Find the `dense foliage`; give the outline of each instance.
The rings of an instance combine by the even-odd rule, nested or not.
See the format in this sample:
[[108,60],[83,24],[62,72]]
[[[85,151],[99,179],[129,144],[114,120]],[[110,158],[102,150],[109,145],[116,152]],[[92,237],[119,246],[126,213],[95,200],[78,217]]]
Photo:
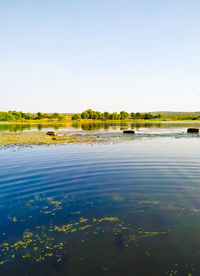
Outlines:
[[122,111],[119,113],[115,112],[111,113],[107,112],[102,113],[98,111],[93,111],[92,109],[88,109],[80,114],[74,114],[72,117],[73,120],[87,119],[98,120],[124,120],[131,119],[129,120],[142,119],[157,119],[161,118],[161,115],[159,114],[154,115],[150,113],[133,113],[135,112],[130,113],[130,114],[124,111]]
[[0,121],[20,121],[33,120],[37,120],[46,119],[51,120],[56,119],[61,120],[65,118],[65,116],[64,114],[54,113],[40,113],[42,112],[34,113],[25,113],[21,111],[9,111],[7,112],[0,112]]
[[142,113],[138,112],[134,113],[135,112],[128,113],[124,111],[122,111],[119,113],[115,112],[111,113],[107,112],[102,113],[98,111],[94,111],[91,109],[89,109],[81,113],[73,114],[72,117],[73,120],[87,119],[98,120],[170,120],[200,120],[200,112],[162,112]]
[[112,121],[119,120],[125,121],[126,120],[184,120],[200,120],[200,112],[162,112],[142,113],[138,112],[136,113],[132,112],[130,113],[123,111],[119,113],[116,112],[110,113],[106,111],[102,113],[98,111],[93,111],[91,108],[81,113],[70,114],[64,113],[40,113],[42,112],[34,113],[25,113],[21,111],[10,111],[6,112],[0,111],[0,121],[17,121],[21,122],[22,121],[47,120],[51,120],[64,121],[72,119],[73,120],[99,120],[103,121],[112,120]]

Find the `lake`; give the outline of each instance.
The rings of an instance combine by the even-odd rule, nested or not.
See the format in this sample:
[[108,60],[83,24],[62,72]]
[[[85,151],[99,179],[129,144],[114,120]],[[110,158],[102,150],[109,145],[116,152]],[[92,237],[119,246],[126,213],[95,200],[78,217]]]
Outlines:
[[[186,133],[187,126],[198,126],[199,122],[189,123],[140,123],[133,123],[90,125],[84,127],[80,125],[46,125],[38,130],[43,131],[55,128],[83,133],[87,135],[96,135],[108,138],[105,143],[83,144],[75,144],[7,148],[1,147],[0,154],[0,275],[48,276],[103,275],[119,276],[124,275],[150,276],[165,275],[200,275],[200,155],[200,135],[191,135]],[[25,126],[21,125],[1,124],[0,131],[26,131],[38,129],[38,125]],[[128,127],[136,128],[137,132],[135,136],[121,134],[121,130]]]

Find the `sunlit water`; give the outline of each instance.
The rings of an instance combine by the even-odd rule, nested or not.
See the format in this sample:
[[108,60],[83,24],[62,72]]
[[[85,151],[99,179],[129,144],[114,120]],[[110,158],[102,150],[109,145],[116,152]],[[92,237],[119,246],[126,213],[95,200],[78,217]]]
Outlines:
[[164,131],[160,134],[129,136],[109,136],[110,142],[95,144],[82,144],[49,146],[35,146],[28,148],[1,149],[0,156],[0,275],[39,275],[59,276],[64,275],[120,275],[154,276],[159,275],[200,275],[200,162],[200,141],[198,136],[179,133],[173,134]]

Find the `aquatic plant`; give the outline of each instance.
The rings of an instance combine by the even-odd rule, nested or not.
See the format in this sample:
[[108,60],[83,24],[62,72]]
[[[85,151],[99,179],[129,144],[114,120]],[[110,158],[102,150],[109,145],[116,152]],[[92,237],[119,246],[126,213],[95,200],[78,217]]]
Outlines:
[[[135,228],[127,224],[118,217],[111,217],[105,216],[100,218],[92,217],[87,218],[82,216],[80,211],[72,211],[71,213],[76,215],[74,220],[62,225],[57,225],[51,221],[46,225],[37,225],[31,229],[24,229],[20,239],[13,240],[8,237],[4,237],[4,242],[0,244],[0,265],[4,265],[5,263],[14,261],[16,259],[24,259],[29,260],[32,262],[43,262],[52,261],[61,262],[69,250],[70,236],[76,234],[77,240],[80,244],[84,244],[87,235],[93,235],[98,236],[99,233],[103,233],[110,230],[113,234],[113,243],[115,235],[123,235],[123,240],[122,242],[126,248],[131,242],[136,242],[137,240],[159,235],[163,235],[168,232],[145,232],[143,228]],[[62,210],[62,201],[55,200],[53,197],[46,197],[43,195],[35,195],[34,198],[25,203],[26,207],[33,211],[37,210],[42,215],[46,215],[50,216]],[[29,214],[27,217],[8,217],[10,223],[26,223],[26,219],[31,219],[32,215]],[[84,232],[84,239],[79,233]],[[146,251],[146,255],[150,251]]]

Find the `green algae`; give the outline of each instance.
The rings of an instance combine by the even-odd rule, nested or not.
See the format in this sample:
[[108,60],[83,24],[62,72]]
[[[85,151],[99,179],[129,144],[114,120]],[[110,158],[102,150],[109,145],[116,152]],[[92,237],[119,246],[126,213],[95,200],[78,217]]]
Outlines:
[[23,234],[22,238],[19,240],[13,243],[7,243],[6,247],[5,244],[0,244],[0,257],[6,259],[6,261],[8,261],[15,258],[15,256],[22,259],[29,259],[32,261],[38,262],[42,262],[51,257],[61,258],[63,254],[63,243],[55,241],[55,237],[48,236],[46,233],[42,232],[38,233],[38,232],[33,233],[28,230],[26,230]]
[[[188,264],[182,265],[180,265],[176,263],[177,264],[171,264],[169,269],[166,273],[166,275],[170,276],[181,275],[192,276],[194,271],[196,270],[192,267],[192,266]],[[184,270],[184,274],[183,275],[182,270]]]
[[[163,232],[159,231],[149,232],[144,230],[143,227],[135,227],[125,222],[118,217],[113,216],[93,217],[86,217],[81,216],[81,211],[76,211],[68,212],[73,215],[73,220],[69,221],[65,224],[59,225],[55,224],[51,219],[47,225],[37,225],[31,229],[24,229],[20,239],[10,240],[5,238],[3,243],[0,246],[0,265],[4,265],[8,262],[12,262],[20,259],[38,263],[52,261],[60,263],[69,251],[71,238],[74,234],[78,243],[83,246],[87,240],[87,236],[90,235],[96,238],[100,233],[103,234],[109,232],[113,233],[113,244],[116,235],[123,234],[123,243],[125,247],[129,247],[130,243],[134,243],[137,248],[138,246],[137,241],[166,234],[169,232]],[[30,211],[27,217],[9,217],[10,223],[22,224],[28,220],[32,220],[33,216],[30,212],[32,211],[37,212],[43,216],[51,216],[56,214],[62,210],[64,201],[59,201],[52,197],[46,197],[43,195],[35,195],[33,199],[31,199],[25,203],[26,208]],[[147,249],[144,254],[149,256],[151,250]],[[83,235],[79,235],[82,231],[84,234],[84,240]],[[65,197],[65,199],[69,199],[69,197]],[[91,201],[89,204],[93,204]]]
[[200,209],[196,209],[194,208],[192,209],[191,210],[191,211],[196,213],[200,213]]
[[[0,264],[3,265],[7,262],[13,260],[17,257],[18,258],[30,260],[33,262],[44,262],[50,260],[51,258],[56,260],[56,262],[61,262],[66,251],[67,250],[68,240],[65,236],[69,234],[72,235],[78,232],[88,230],[93,228],[97,229],[97,226],[101,228],[98,229],[104,234],[106,228],[105,228],[107,224],[112,224],[113,234],[133,229],[125,226],[123,222],[122,223],[118,217],[88,218],[80,217],[79,219],[71,223],[66,224],[61,226],[50,224],[50,226],[46,227],[43,225],[38,225],[31,231],[27,228],[23,233],[22,238],[14,242],[7,241],[1,244],[0,245],[0,256],[3,260]],[[150,236],[155,235],[161,234],[161,232],[146,232],[142,235],[140,235],[141,230],[137,231],[139,236],[133,235],[123,242],[128,246],[129,241]],[[57,232],[62,233],[65,235],[58,238],[56,234]],[[85,240],[81,239],[79,243],[84,244]],[[98,235],[98,232],[93,232],[90,233],[93,234]]]
[[149,204],[152,205],[150,204],[155,205],[160,205],[160,202],[158,201],[142,200],[138,202],[140,203],[138,204]]
[[[73,223],[61,226],[61,227],[52,225],[48,228],[39,225],[35,227],[35,232],[32,232],[27,229],[24,232],[21,239],[16,241],[13,243],[5,242],[0,245],[0,257],[6,259],[6,261],[0,261],[2,265],[7,261],[15,258],[16,252],[17,252],[18,258],[25,259],[31,259],[31,261],[39,262],[43,262],[49,258],[54,257],[57,262],[61,262],[64,251],[64,242],[59,242],[55,237],[54,232],[62,232],[66,234],[73,233],[79,231],[83,231],[94,226],[95,225],[89,224],[84,224],[89,220],[81,217],[79,220]],[[107,217],[95,221],[98,223],[107,222],[111,222],[116,221],[116,218]],[[65,240],[65,245],[67,245],[67,240]],[[82,240],[82,243],[86,242]]]

